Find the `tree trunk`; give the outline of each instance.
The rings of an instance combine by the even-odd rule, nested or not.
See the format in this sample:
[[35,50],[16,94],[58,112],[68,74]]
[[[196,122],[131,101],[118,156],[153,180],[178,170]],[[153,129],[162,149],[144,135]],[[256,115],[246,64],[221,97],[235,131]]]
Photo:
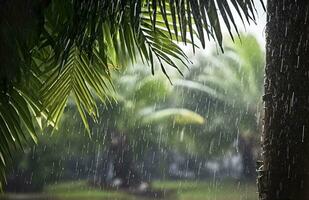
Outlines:
[[117,135],[112,138],[112,140],[110,150],[111,155],[112,153],[113,161],[114,173],[114,178],[117,178],[121,180],[121,185],[118,186],[120,187],[126,188],[131,187],[135,187],[139,185],[142,181],[139,172],[135,169],[133,155],[134,157],[133,152],[127,139],[124,135]]
[[239,151],[242,157],[242,161],[243,171],[242,175],[245,180],[253,181],[256,177],[256,170],[255,172],[256,166],[256,162],[255,164],[256,157],[254,153],[255,141],[255,139],[253,135],[244,135],[240,134],[238,144]]
[[264,97],[265,105],[265,114],[263,136],[263,155],[264,165],[261,167],[259,189],[260,199],[267,200],[302,200],[309,199],[309,173],[309,151],[308,147],[309,139],[309,54],[309,1],[305,0],[269,0],[267,8],[267,23],[266,40],[267,44],[266,49],[266,64],[265,93]]

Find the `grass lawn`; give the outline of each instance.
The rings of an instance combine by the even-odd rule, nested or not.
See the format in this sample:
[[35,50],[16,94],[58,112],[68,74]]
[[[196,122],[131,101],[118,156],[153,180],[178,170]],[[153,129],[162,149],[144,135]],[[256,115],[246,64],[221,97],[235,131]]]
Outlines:
[[[156,181],[151,184],[155,188],[165,190],[172,190],[176,191],[176,196],[170,199],[187,200],[257,200],[256,187],[254,183],[243,183],[235,181],[217,181],[213,182],[199,181]],[[105,191],[89,188],[83,180],[79,182],[71,182],[48,186],[44,192],[52,195],[57,199],[65,199],[90,200],[94,199],[109,200],[139,200],[150,199],[148,198],[142,198],[127,194],[123,192],[115,191]]]
[[154,182],[153,186],[157,188],[173,189],[177,189],[178,199],[181,200],[257,200],[257,191],[255,183],[242,183],[234,181],[219,181],[215,182],[195,181],[190,181],[172,182],[168,181],[166,182]]
[[76,181],[72,182],[66,182],[48,186],[44,189],[44,193],[54,196],[58,200],[58,199],[63,200],[69,199],[80,200],[90,200],[94,199],[94,200],[98,199],[103,200],[131,200],[135,199],[134,196],[129,195],[125,193],[114,190],[105,190],[95,189],[88,186],[86,181]]

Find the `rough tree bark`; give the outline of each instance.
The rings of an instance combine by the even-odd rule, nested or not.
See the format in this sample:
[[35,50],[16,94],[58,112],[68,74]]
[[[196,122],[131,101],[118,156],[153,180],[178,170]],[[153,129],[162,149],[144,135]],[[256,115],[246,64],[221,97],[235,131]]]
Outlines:
[[267,200],[302,200],[309,199],[309,150],[308,146],[309,140],[309,36],[309,1],[305,0],[269,0],[267,8],[266,51],[266,62],[265,93],[264,97],[265,107],[265,114],[263,136],[263,157],[264,163],[260,170],[260,199]]

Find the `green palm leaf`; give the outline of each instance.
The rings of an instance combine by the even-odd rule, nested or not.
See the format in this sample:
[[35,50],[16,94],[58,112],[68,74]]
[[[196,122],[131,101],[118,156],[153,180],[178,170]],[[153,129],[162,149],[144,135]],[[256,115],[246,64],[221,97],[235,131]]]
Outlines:
[[13,151],[23,149],[23,146],[28,142],[33,141],[37,144],[37,139],[36,132],[34,127],[33,114],[31,110],[33,110],[30,105],[24,97],[17,88],[13,87],[6,95],[1,95],[0,102],[0,178],[1,182],[0,187],[5,180],[5,167],[11,162]]
[[[113,89],[110,80],[108,68],[100,58],[97,52],[95,52],[91,62],[85,54],[86,53],[80,52],[78,48],[72,48],[66,64],[63,68],[63,71],[59,72],[55,69],[49,73],[55,74],[56,75],[49,76],[42,86],[40,93],[42,104],[42,110],[48,112],[48,120],[53,126],[57,127],[61,116],[70,96],[74,97],[74,99],[82,119],[89,134],[90,130],[88,123],[86,113],[91,117],[96,120],[98,116],[98,113],[96,103],[95,94],[104,102],[112,96]],[[94,51],[98,51],[95,48]]]

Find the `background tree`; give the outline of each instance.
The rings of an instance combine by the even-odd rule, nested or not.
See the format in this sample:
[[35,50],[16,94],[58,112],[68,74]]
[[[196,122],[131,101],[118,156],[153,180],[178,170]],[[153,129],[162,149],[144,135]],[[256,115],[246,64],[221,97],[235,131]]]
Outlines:
[[[236,143],[237,148],[242,155],[243,166],[244,170],[244,177],[255,178],[255,162],[257,154],[256,150],[259,138],[259,132],[261,128],[261,101],[263,81],[264,54],[256,39],[251,35],[246,36],[242,35],[241,40],[237,39],[234,44],[226,44],[225,53],[220,55],[215,51],[205,58],[197,59],[198,63],[194,65],[192,71],[186,75],[186,80],[179,80],[175,85],[185,89],[194,90],[206,94],[206,96],[194,96],[194,99],[198,98],[202,99],[213,98],[215,103],[211,105],[195,103],[190,103],[195,107],[199,104],[199,109],[204,106],[204,113],[208,113],[206,126],[209,132],[216,131],[210,130],[220,126],[225,128],[223,130],[223,135],[228,134],[232,138],[237,138]],[[219,102],[222,105],[218,107],[212,105]],[[217,137],[221,137],[222,133],[216,133]],[[234,139],[231,139],[230,144],[234,142]],[[190,98],[186,101],[193,102]],[[219,149],[223,148],[220,144]]]

